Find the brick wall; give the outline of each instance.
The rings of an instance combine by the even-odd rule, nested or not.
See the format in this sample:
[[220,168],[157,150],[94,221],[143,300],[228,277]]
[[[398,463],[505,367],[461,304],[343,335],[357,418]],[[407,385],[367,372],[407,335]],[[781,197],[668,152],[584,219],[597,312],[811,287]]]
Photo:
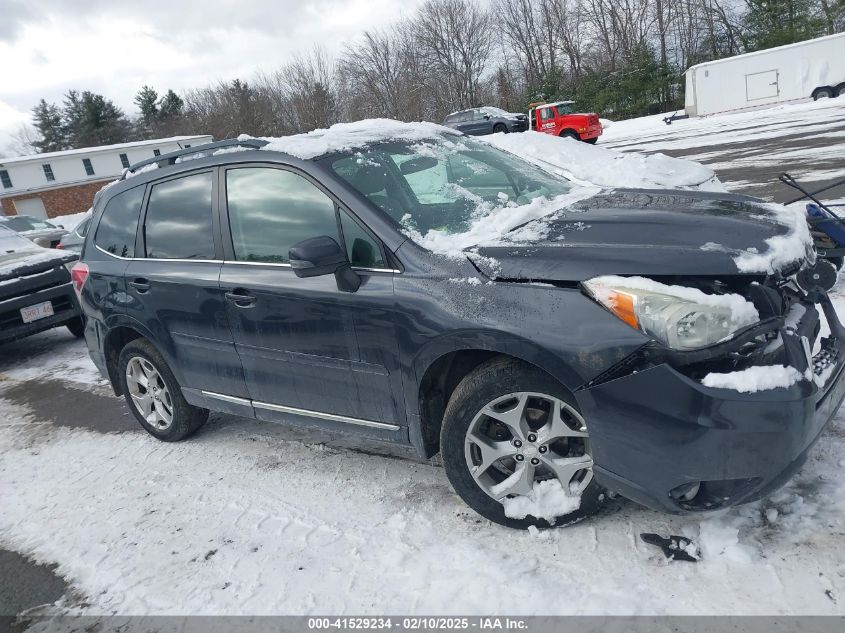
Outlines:
[[59,216],[77,213],[86,211],[92,204],[94,196],[110,179],[31,193],[21,194],[0,198],[0,204],[5,215],[17,215],[17,210],[15,206],[15,201],[36,198],[41,198],[49,218],[54,218]]

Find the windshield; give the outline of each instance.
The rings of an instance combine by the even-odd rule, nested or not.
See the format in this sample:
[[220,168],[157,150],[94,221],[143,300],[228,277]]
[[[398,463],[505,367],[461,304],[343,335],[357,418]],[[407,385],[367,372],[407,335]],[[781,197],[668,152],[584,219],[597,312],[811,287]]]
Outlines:
[[34,230],[49,229],[53,229],[57,228],[48,222],[25,216],[9,216],[4,221],[4,225],[15,231],[20,232]]
[[460,136],[452,138],[445,136],[424,141],[400,141],[379,143],[344,156],[331,158],[331,169],[406,229],[424,235],[430,231],[452,234],[466,232],[472,224],[507,207],[518,207],[539,199],[550,199],[570,192],[570,184],[565,178],[548,173],[513,155],[480,141]]

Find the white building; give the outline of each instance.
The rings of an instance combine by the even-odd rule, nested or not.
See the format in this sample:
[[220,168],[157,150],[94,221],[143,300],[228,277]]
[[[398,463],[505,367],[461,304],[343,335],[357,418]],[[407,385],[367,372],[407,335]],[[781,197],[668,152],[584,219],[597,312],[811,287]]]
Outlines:
[[95,193],[106,183],[120,176],[124,168],[134,163],[183,148],[199,145],[213,141],[210,135],[181,136],[39,154],[10,158],[0,158],[0,209],[4,215],[29,215],[42,218],[53,217],[85,211],[90,207]]

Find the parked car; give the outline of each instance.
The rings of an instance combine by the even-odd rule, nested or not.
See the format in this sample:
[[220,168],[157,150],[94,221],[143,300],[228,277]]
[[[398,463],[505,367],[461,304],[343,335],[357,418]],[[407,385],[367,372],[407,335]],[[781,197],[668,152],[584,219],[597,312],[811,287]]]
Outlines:
[[[87,318],[85,336],[93,361],[149,433],[163,441],[178,441],[198,431],[212,409],[269,421],[290,421],[412,446],[423,458],[441,453],[447,477],[462,500],[486,518],[511,527],[566,525],[596,512],[611,491],[670,513],[698,513],[752,501],[777,489],[801,464],[845,394],[840,347],[845,335],[826,292],[836,280],[827,262],[816,263],[803,218],[779,214],[754,198],[723,193],[584,189],[498,148],[436,125],[378,121],[354,123],[283,139],[228,141],[189,151],[206,157],[176,162],[182,151],[140,163],[97,197],[81,260],[71,271]],[[819,336],[819,313],[825,313],[832,335]]]
[[497,133],[520,132],[528,129],[528,120],[526,114],[518,113],[510,113],[496,107],[482,107],[456,112],[447,116],[444,120],[443,125],[470,135],[483,135]]
[[18,215],[14,216],[0,216],[0,224],[42,247],[50,248],[54,248],[68,232],[61,227],[42,219],[24,215]]
[[90,211],[77,226],[66,234],[62,238],[55,248],[80,253],[91,221]]
[[76,260],[78,256],[40,247],[0,224],[0,344],[12,341],[49,329],[65,325],[78,338],[84,334],[81,314],[71,281],[70,274],[64,263]]
[[561,101],[561,102],[537,105],[529,110],[530,124],[530,129],[556,136],[571,138],[595,144],[603,131],[598,113],[574,113],[573,108],[574,101]]

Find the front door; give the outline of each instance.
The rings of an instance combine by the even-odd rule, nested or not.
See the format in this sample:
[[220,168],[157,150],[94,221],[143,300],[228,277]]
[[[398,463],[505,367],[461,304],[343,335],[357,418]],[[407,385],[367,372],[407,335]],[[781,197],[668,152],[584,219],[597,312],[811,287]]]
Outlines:
[[[396,426],[400,409],[396,398],[399,394],[398,350],[392,317],[393,273],[387,268],[381,244],[344,210],[338,208],[334,200],[302,174],[281,168],[262,166],[228,167],[224,176],[229,221],[222,222],[227,252],[220,279],[237,350],[242,361],[247,384],[258,418],[275,419],[286,413],[351,423],[386,428]],[[325,234],[349,246],[347,253],[362,277],[361,287],[354,293],[340,291],[333,275],[299,279],[289,265],[288,250],[296,242]]]
[[213,211],[215,171],[210,170],[159,182],[151,186],[134,259],[126,267],[127,314],[145,325],[155,338],[154,342],[172,362],[174,373],[181,378],[182,387],[197,392],[205,391],[244,398],[248,397],[241,366],[226,317],[225,301],[218,281],[222,264],[222,250]]

